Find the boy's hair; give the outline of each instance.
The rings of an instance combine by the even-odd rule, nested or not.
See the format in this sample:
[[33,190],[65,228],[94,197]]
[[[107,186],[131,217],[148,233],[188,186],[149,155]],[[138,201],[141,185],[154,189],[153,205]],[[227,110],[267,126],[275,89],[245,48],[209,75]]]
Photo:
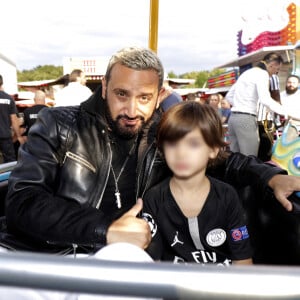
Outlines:
[[197,102],[191,101],[185,101],[177,104],[168,109],[164,114],[158,126],[157,139],[157,144],[159,149],[163,154],[163,146],[164,142],[175,142],[179,140],[196,128],[200,130],[204,140],[207,145],[212,148],[220,148],[219,154],[213,162],[216,163],[226,157],[224,150],[224,148],[227,144],[224,140],[224,132],[220,116],[218,114],[214,108],[208,105],[203,105]]

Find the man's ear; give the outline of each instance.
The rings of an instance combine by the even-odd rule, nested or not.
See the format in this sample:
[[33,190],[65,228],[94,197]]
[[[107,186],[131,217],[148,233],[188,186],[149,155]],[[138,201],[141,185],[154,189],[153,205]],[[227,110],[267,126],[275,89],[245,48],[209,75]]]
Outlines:
[[159,90],[158,94],[156,106],[156,109],[159,107],[161,102],[165,99],[165,95],[163,95],[167,92],[166,91],[165,87],[163,87]]
[[106,92],[107,86],[106,84],[107,84],[105,77],[106,76],[103,76],[101,82],[102,80],[102,97],[104,100],[106,96]]

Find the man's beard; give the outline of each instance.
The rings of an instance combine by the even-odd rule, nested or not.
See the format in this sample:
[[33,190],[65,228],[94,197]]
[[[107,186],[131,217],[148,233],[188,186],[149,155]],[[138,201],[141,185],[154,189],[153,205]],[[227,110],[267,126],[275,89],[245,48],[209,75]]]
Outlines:
[[[130,118],[129,116],[125,115],[118,115],[115,121],[114,119],[113,121],[111,113],[106,100],[105,103],[105,112],[108,124],[113,133],[124,139],[131,139],[137,135],[138,133],[142,131],[146,124],[145,120],[142,116],[138,116],[134,118]],[[137,126],[126,126],[122,125],[120,121],[121,119],[134,120],[138,119],[140,120],[140,124],[137,128]]]
[[291,95],[297,92],[298,90],[298,88],[294,88],[286,87],[286,94]]

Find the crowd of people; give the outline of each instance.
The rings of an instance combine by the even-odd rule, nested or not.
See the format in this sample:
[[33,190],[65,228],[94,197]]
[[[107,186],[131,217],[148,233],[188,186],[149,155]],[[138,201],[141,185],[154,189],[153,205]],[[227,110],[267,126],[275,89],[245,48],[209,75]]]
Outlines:
[[[256,157],[257,150],[256,121],[257,99],[277,113],[286,115],[285,103],[280,104],[272,99],[268,90],[269,76],[278,72],[282,59],[273,53],[267,56],[259,66],[244,72],[225,98],[218,94],[211,95],[207,106],[193,101],[182,101],[179,95],[163,87],[164,71],[162,63],[155,53],[145,48],[132,47],[123,49],[112,55],[102,82],[94,92],[87,92],[83,99],[72,102],[73,92],[55,107],[44,107],[44,102],[37,101],[45,96],[39,91],[35,96],[37,106],[25,114],[25,120],[34,115],[34,124],[26,121],[26,143],[22,140],[17,164],[10,175],[6,204],[6,220],[7,232],[20,248],[25,245],[34,251],[73,253],[75,244],[77,251],[92,255],[104,246],[116,243],[130,243],[149,253],[153,260],[171,261],[175,263],[184,262],[211,263],[228,265],[232,263],[251,264],[253,254],[247,224],[236,189],[250,185],[263,189],[271,189],[277,199],[288,212],[294,208],[288,198],[293,192],[300,190],[300,178],[288,175],[285,170],[263,162]],[[16,110],[8,96],[1,92],[1,103],[9,108],[9,115],[16,115]],[[229,126],[231,151],[224,151],[225,146],[223,125],[227,122]],[[2,252],[12,247],[0,234]],[[77,70],[77,77],[82,79],[83,74]],[[241,139],[237,129],[243,129]],[[285,92],[291,96],[290,88]],[[78,80],[70,80],[78,85]],[[258,95],[253,91],[256,87]]]
[[16,161],[18,156],[18,148],[26,141],[29,130],[36,120],[39,111],[43,108],[49,106],[65,106],[78,105],[92,95],[92,92],[90,88],[86,86],[86,77],[84,72],[79,69],[74,69],[69,75],[67,84],[55,94],[55,98],[51,105],[47,105],[47,95],[45,91],[39,89],[34,92],[33,101],[34,101],[33,105],[28,107],[21,112],[18,111],[16,104],[12,96],[8,94],[4,91],[3,78],[0,74],[0,105],[1,111],[0,128],[0,150],[1,156],[0,163],[6,163]]
[[[228,124],[230,147],[232,151],[240,152],[246,155],[253,155],[258,156],[260,143],[258,116],[261,119],[258,115],[261,108],[265,111],[272,113],[272,119],[274,119],[274,113],[280,115],[286,119],[290,118],[296,120],[300,119],[299,110],[294,110],[298,104],[296,100],[291,106],[286,104],[286,96],[279,93],[278,73],[283,63],[283,57],[271,51],[256,65],[242,73],[226,95],[226,97],[232,105],[231,110],[231,115]],[[282,95],[285,99],[281,101]]]

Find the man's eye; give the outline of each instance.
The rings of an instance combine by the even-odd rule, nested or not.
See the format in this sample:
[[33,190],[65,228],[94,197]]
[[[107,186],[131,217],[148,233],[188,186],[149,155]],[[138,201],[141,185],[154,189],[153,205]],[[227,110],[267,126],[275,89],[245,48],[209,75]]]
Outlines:
[[149,96],[142,96],[140,99],[141,102],[143,103],[147,103],[151,101],[151,97]]
[[126,95],[125,92],[121,91],[119,91],[118,90],[117,95],[123,97]]

